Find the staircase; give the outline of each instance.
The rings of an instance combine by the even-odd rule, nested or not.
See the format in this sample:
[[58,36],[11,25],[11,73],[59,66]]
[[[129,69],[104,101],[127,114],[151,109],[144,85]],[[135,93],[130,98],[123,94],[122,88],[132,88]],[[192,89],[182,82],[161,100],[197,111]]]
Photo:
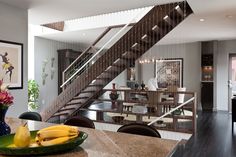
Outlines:
[[94,63],[90,63],[82,68],[77,74],[73,76],[73,81],[67,81],[64,90],[54,101],[49,104],[47,108],[41,112],[42,117],[44,121],[52,121],[58,120],[62,121],[76,114],[80,108],[92,103],[93,99],[97,97],[102,94],[102,89],[118,75],[131,65],[149,49],[160,40],[168,33],[172,30],[188,16],[193,12],[187,2],[184,2],[180,2],[162,5],[155,6],[137,23],[123,36],[111,47],[98,58]]

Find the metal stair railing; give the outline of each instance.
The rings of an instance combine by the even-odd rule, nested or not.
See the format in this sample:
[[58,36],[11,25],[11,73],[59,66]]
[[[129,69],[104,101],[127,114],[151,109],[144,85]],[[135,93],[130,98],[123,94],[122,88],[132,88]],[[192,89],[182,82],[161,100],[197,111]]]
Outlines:
[[[91,54],[90,51],[95,51],[94,47],[95,47],[97,43],[101,41],[112,29],[124,27],[125,25],[126,24],[122,24],[120,25],[115,25],[107,27],[96,39],[93,43],[80,54],[67,68],[63,71],[62,75],[62,79],[63,83],[73,75],[76,70],[78,70],[81,65],[83,65],[83,62],[87,61],[91,56],[92,52]],[[136,23],[130,23],[129,26],[132,26]],[[65,87],[65,85],[63,88],[64,91]]]
[[[72,62],[70,66],[63,71],[63,75],[62,77],[63,79],[63,83],[60,87],[64,89],[67,84],[71,82],[87,68],[91,65],[101,56],[105,53],[105,49],[109,44],[115,40],[119,39],[119,35],[123,33],[125,33],[127,27],[132,26],[135,24],[135,20],[144,14],[143,11],[147,12],[147,10],[141,10],[134,18],[132,17],[130,21],[126,24],[113,36],[94,54],[92,56],[88,55],[86,55],[90,49],[92,49],[96,43],[100,40],[113,28],[121,27],[123,25],[115,26],[111,26],[106,29],[95,41],[92,45],[87,48],[76,60]],[[150,8],[150,9],[151,10],[153,7]]]

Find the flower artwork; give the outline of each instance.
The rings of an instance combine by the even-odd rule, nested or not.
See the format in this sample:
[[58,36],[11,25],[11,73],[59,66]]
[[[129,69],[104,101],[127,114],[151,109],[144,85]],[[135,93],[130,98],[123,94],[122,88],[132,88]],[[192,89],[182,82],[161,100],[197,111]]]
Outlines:
[[4,82],[1,80],[0,81],[0,108],[7,108],[11,105],[12,105],[14,97],[13,99],[13,97],[8,90],[8,86],[2,83]]
[[0,80],[9,85],[8,88],[9,89],[22,89],[23,87],[23,44],[9,41],[6,41],[0,40]]
[[8,57],[8,53],[6,51],[4,54],[0,54],[0,55],[2,58],[2,63],[3,61],[2,67],[3,71],[4,69],[5,71],[6,76],[8,73],[9,77],[9,80],[11,83],[12,75],[14,67],[12,64],[12,62],[11,64]]

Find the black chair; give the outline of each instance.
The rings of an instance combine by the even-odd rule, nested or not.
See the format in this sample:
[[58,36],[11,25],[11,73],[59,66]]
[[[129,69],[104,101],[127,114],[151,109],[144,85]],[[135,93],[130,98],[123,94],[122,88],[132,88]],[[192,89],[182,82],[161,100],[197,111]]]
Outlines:
[[40,114],[36,112],[26,112],[22,113],[19,117],[20,119],[33,120],[38,121],[42,121],[42,118]]
[[76,116],[74,117],[73,117],[65,121],[64,124],[67,125],[77,126],[91,128],[95,129],[95,125],[94,125],[93,121],[86,117],[80,116]]
[[161,135],[159,133],[154,127],[146,125],[147,124],[132,123],[131,124],[127,124],[119,128],[117,131],[118,132],[133,134],[147,136],[156,137],[161,138]]

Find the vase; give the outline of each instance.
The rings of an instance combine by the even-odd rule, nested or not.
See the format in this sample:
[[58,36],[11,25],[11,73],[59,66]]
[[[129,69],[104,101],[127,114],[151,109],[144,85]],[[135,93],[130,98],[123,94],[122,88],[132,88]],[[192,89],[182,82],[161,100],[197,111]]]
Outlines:
[[139,84],[136,82],[134,86],[135,88],[136,91],[139,87]]
[[145,86],[144,82],[142,81],[141,85],[141,89],[144,90]]
[[113,101],[117,100],[119,96],[119,95],[116,90],[115,85],[115,83],[113,83],[112,86],[112,90],[110,94],[109,95],[110,99]]
[[5,116],[8,109],[7,107],[0,107],[0,136],[10,134],[11,130],[9,126],[6,124],[5,120]]

